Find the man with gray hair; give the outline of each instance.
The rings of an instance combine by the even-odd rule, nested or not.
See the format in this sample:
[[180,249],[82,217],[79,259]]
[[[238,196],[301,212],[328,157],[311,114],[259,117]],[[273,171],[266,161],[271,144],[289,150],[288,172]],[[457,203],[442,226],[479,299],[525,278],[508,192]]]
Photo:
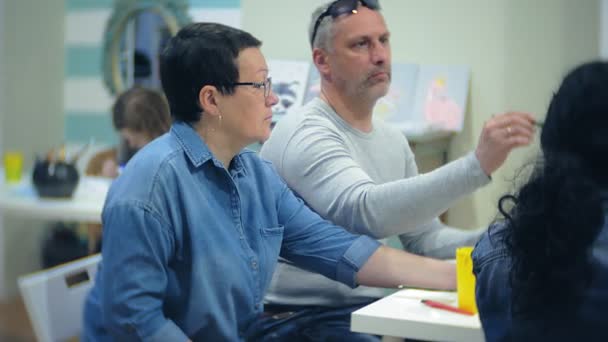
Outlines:
[[[357,233],[380,239],[398,235],[405,249],[418,254],[442,258],[454,258],[456,248],[465,245],[473,245],[483,231],[464,231],[444,225],[436,217],[461,197],[490,182],[490,175],[503,163],[513,148],[530,144],[534,134],[534,118],[528,114],[512,112],[496,116],[485,123],[476,150],[428,174],[419,175],[412,151],[402,132],[373,118],[372,113],[377,100],[387,93],[391,78],[390,34],[385,23],[377,0],[337,0],[320,7],[313,13],[309,33],[313,61],[321,76],[321,94],[299,110],[282,119],[275,128],[270,138],[262,147],[261,156],[272,161],[289,186],[323,217]],[[266,300],[267,317],[260,323],[266,326],[266,336],[280,340],[333,341],[375,341],[378,337],[350,332],[350,313],[384,295],[385,291],[377,288],[361,287],[353,290],[343,285],[294,266],[288,260],[282,260],[277,267]]]

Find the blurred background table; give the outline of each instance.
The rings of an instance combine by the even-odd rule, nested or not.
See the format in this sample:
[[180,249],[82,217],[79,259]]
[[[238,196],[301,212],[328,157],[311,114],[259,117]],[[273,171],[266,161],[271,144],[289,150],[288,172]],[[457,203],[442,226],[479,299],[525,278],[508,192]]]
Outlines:
[[106,195],[112,180],[106,178],[85,176],[81,176],[79,183],[72,197],[55,199],[45,198],[40,198],[31,183],[29,174],[25,173],[20,183],[5,183],[3,170],[0,170],[1,183],[0,190],[0,211],[17,215],[45,220],[101,222],[101,213]]

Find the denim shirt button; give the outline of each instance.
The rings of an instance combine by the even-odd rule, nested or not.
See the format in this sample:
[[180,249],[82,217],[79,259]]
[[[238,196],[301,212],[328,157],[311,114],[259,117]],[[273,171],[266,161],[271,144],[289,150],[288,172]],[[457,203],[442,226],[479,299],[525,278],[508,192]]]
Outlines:
[[251,267],[255,270],[257,270],[258,266],[257,262],[256,261],[252,261],[251,263]]

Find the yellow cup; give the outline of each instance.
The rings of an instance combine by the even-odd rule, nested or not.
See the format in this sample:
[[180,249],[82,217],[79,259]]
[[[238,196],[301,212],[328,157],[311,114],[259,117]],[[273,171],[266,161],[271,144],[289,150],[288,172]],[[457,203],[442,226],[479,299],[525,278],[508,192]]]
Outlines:
[[4,155],[4,163],[5,179],[7,183],[13,183],[21,181],[23,166],[23,154],[19,152],[6,152]]
[[457,278],[457,284],[458,306],[460,308],[477,314],[477,308],[475,300],[475,276],[473,273],[473,265],[471,255],[474,247],[461,247],[456,250]]

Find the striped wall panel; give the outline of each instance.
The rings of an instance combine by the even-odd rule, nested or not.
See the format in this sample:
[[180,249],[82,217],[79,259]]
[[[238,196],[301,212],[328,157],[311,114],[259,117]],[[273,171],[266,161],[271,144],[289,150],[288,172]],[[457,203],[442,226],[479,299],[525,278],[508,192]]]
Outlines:
[[[87,142],[93,137],[97,143],[112,144],[116,143],[118,139],[112,127],[110,111],[114,98],[104,87],[102,72],[102,41],[105,25],[110,16],[114,0],[66,0],[65,67],[64,94],[65,129],[65,140],[71,142]],[[189,14],[194,21],[207,21],[218,22],[237,27],[241,27],[240,0],[190,0]]]

